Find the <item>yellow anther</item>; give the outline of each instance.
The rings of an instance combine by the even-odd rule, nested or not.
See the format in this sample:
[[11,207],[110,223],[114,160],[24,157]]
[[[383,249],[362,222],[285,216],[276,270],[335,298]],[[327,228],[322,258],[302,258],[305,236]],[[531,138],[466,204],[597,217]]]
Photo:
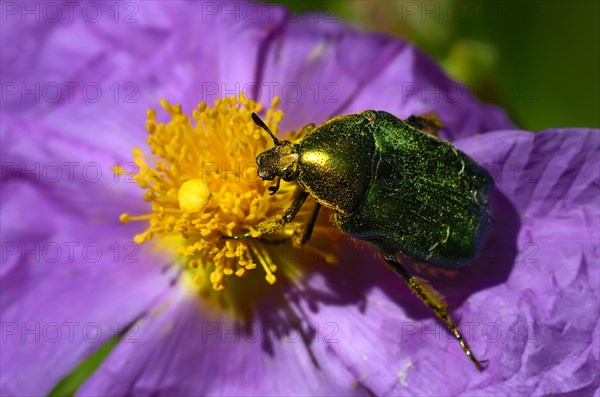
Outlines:
[[[138,245],[157,236],[159,241],[177,245],[174,250],[185,265],[185,271],[196,284],[209,285],[216,291],[223,290],[231,276],[243,277],[259,263],[269,284],[276,282],[275,274],[279,267],[293,266],[287,256],[273,250],[274,245],[256,237],[262,237],[256,226],[280,213],[282,205],[291,201],[295,185],[291,183],[282,183],[275,199],[269,195],[268,187],[272,184],[259,178],[254,166],[256,155],[272,147],[272,139],[252,122],[251,113],[260,111],[265,122],[274,133],[284,113],[275,109],[281,102],[276,96],[264,113],[261,105],[240,95],[216,101],[212,108],[202,101],[194,110],[191,118],[183,113],[181,106],[161,98],[160,105],[172,118],[166,123],[158,123],[156,110],[148,110],[146,124],[150,153],[146,154],[139,148],[133,148],[133,160],[138,167],[132,179],[145,190],[143,199],[151,203],[151,213],[139,215],[122,214],[119,218],[120,222],[147,221],[147,229],[133,238]],[[296,249],[288,237],[305,222],[308,215],[302,212],[295,220],[273,237],[273,241],[286,240],[290,249]],[[322,226],[314,230],[320,237],[335,234],[333,227]],[[241,235],[251,231],[251,238],[228,240],[222,236]],[[131,173],[118,165],[112,168],[117,175]]]

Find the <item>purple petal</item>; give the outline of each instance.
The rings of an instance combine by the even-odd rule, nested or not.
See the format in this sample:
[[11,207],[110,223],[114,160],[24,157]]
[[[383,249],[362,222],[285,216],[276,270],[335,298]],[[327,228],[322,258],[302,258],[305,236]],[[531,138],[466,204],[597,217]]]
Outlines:
[[[252,82],[255,78],[260,48],[283,18],[283,12],[267,12],[264,6],[259,7],[262,18],[251,22],[216,16],[201,3],[185,2],[174,8],[159,2],[132,3],[120,16],[130,15],[138,21],[134,23],[114,22],[114,3],[93,3],[104,17],[94,24],[85,19],[72,24],[66,18],[57,23],[22,24],[19,18],[10,17],[3,36],[10,37],[5,57],[4,50],[1,64],[3,69],[2,86],[7,89],[4,110],[18,116],[34,118],[49,127],[61,131],[64,135],[76,137],[123,157],[129,154],[132,147],[141,145],[145,140],[145,124],[147,108],[156,108],[161,98],[167,98],[174,103],[181,103],[186,112],[191,112],[201,100],[212,102],[216,98],[209,95],[216,88],[219,97],[240,92],[240,83]],[[19,51],[17,35],[34,38],[31,50]],[[24,69],[18,65],[31,65]],[[68,15],[68,11],[63,9],[63,15]]]
[[286,115],[280,127],[284,131],[292,129],[297,130],[308,123],[319,124],[331,117],[345,113],[348,102],[363,89],[368,89],[369,82],[383,71],[386,67],[407,44],[402,40],[374,34],[365,34],[327,16],[315,14],[297,18],[286,23],[269,43],[265,53],[264,66],[260,71],[260,100],[268,102],[275,96],[279,96],[282,101],[281,108]]
[[424,306],[408,293],[406,287],[377,260],[373,260],[373,252],[350,250],[342,256],[339,267],[330,267],[311,275],[304,296],[299,305],[307,323],[314,324],[334,323],[340,343],[333,346],[327,366],[341,365],[350,369],[360,383],[378,395],[507,395],[592,394],[599,387],[598,364],[599,288],[599,178],[600,130],[564,129],[546,131],[535,134],[519,131],[500,131],[456,142],[459,147],[496,172],[497,187],[492,206],[496,221],[479,259],[468,269],[452,277],[433,277],[433,283],[448,299],[454,317],[460,320],[461,327],[477,357],[490,359],[490,367],[481,375],[445,329]]
[[2,134],[3,181],[2,185],[1,228],[3,260],[0,270],[0,302],[2,317],[2,340],[0,360],[0,388],[2,395],[37,395],[47,393],[84,358],[142,314],[170,284],[161,267],[165,260],[147,247],[140,249],[131,240],[137,229],[119,224],[118,215],[122,210],[139,209],[140,196],[127,193],[128,187],[116,184],[108,168],[116,161],[110,155],[35,124],[10,123],[3,119]]
[[481,103],[467,87],[450,79],[441,70],[430,58],[414,47],[408,45],[388,63],[383,71],[374,77],[364,89],[359,92],[345,110],[348,113],[355,113],[366,109],[385,110],[403,119],[413,115],[418,115],[433,112],[439,116],[445,127],[440,131],[440,137],[451,141],[464,137],[499,129],[512,128],[513,124],[504,111],[497,107]]
[[[135,325],[129,341],[119,344],[94,375],[81,387],[80,395],[227,395],[345,395],[354,394],[350,374],[342,367],[333,376],[326,360],[321,371],[315,369],[309,348],[289,323],[253,323],[249,328],[201,305],[198,296],[182,287],[173,291],[156,309]],[[272,354],[265,353],[265,339],[275,344]],[[320,342],[317,354],[322,354],[327,345]],[[280,336],[281,330],[289,330],[290,334]]]
[[402,118],[432,112],[437,113],[446,126],[440,133],[442,137],[453,140],[461,137],[514,126],[506,114],[497,107],[480,103],[466,87],[448,78],[434,62],[414,47],[401,39],[360,32],[324,15],[309,15],[287,23],[268,43],[264,68],[258,71],[262,79],[258,81],[262,101],[269,102],[275,94],[282,98],[281,108],[286,115],[281,126],[283,130],[298,129],[309,122],[318,124],[333,116],[348,113],[356,113],[369,109],[386,110]]

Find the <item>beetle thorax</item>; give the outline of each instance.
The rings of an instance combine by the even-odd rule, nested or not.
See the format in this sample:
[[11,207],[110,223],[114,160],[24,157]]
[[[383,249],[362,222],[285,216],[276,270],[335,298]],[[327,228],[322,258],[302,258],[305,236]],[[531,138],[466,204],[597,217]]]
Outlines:
[[272,180],[280,176],[286,183],[297,178],[298,174],[298,159],[299,157],[296,144],[291,143],[290,141],[285,140],[279,142],[276,146],[258,155],[256,159],[258,166],[258,175],[264,180]]

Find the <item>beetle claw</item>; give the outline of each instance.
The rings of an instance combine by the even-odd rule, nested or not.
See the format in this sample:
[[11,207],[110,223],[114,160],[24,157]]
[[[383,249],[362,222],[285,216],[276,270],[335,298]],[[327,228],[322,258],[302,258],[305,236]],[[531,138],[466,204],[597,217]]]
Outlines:
[[267,189],[271,192],[270,195],[273,195],[279,190],[281,178],[280,176],[277,181],[275,186],[271,186]]
[[485,371],[488,368],[489,364],[489,360],[487,359],[483,359],[485,360],[476,360],[476,365],[477,369],[481,372]]

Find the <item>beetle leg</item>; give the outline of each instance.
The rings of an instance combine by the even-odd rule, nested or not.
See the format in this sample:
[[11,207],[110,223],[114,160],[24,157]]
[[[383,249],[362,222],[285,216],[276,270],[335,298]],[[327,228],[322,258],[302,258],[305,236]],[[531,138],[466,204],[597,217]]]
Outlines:
[[404,121],[408,124],[430,135],[437,136],[438,131],[443,127],[443,124],[435,113],[428,113],[418,116],[412,115]]
[[315,207],[314,207],[308,222],[307,223],[304,233],[300,242],[300,246],[305,244],[310,240],[317,218],[321,205],[318,203],[316,203]]
[[279,218],[262,222],[255,226],[253,231],[241,235],[233,236],[222,236],[223,239],[241,239],[253,237],[258,231],[259,235],[273,233],[282,228],[293,220],[299,211],[309,194],[309,193],[299,187],[295,194],[291,205],[284,211],[283,215]]
[[384,259],[389,267],[405,281],[411,291],[422,301],[433,310],[437,317],[445,323],[448,329],[452,332],[459,343],[462,349],[479,370],[482,371],[486,368],[488,361],[486,360],[480,361],[476,359],[472,353],[468,344],[460,332],[459,328],[453,320],[448,314],[447,305],[442,296],[430,285],[426,281],[410,275],[394,258],[383,256]]
[[302,189],[298,188],[291,205],[285,210],[281,218],[266,221],[261,223],[257,225],[254,229],[262,234],[269,234],[277,231],[282,228],[293,220],[301,208],[309,194],[309,193]]
[[315,127],[315,125],[316,124],[310,123],[301,128],[300,130],[291,136],[291,140],[297,143],[303,139],[313,131]]

